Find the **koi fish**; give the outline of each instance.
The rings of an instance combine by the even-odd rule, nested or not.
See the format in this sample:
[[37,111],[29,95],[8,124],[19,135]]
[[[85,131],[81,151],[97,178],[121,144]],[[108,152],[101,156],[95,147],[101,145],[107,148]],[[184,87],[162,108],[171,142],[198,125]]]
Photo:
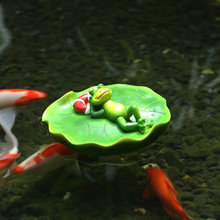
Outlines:
[[35,90],[16,89],[2,89],[4,90],[0,90],[0,110],[3,109],[10,107],[19,107],[25,105],[30,104],[34,102],[44,98],[47,97],[47,94],[43,92]]
[[143,192],[143,198],[149,198],[151,195],[156,194],[159,198],[161,202],[162,205],[167,213],[172,217],[179,217],[180,220],[192,220],[192,218],[188,216],[178,201],[176,197],[178,193],[175,190],[171,182],[168,178],[166,174],[160,169],[158,165],[154,164],[149,164],[142,167],[146,172],[147,176],[147,180],[149,185]]
[[53,142],[43,147],[38,151],[29,157],[21,163],[12,169],[10,173],[9,174],[4,176],[2,181],[0,181],[0,185],[10,182],[23,176],[27,174],[36,174],[48,172],[65,164],[66,162],[71,161],[75,169],[77,170],[78,174],[80,174],[80,171],[77,159],[78,154],[74,151],[71,150],[64,145],[61,144],[56,142]]
[[4,131],[6,135],[5,136],[5,142],[0,142],[0,170],[7,168],[20,154],[18,154],[18,141],[16,137],[12,132],[11,130],[14,124],[16,115],[17,114],[16,109],[18,107],[25,105],[30,104],[36,101],[44,98],[48,96],[47,95],[46,93],[35,90],[13,89],[2,89],[4,90],[0,90],[0,125]]

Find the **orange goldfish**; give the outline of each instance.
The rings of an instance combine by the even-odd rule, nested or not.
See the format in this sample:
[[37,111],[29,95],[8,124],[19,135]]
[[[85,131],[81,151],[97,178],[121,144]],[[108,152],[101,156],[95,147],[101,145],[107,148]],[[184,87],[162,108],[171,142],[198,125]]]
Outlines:
[[147,176],[148,186],[143,192],[143,198],[148,198],[152,195],[154,194],[158,196],[160,200],[162,205],[167,213],[172,217],[179,217],[180,220],[192,220],[184,210],[178,201],[176,197],[178,193],[175,190],[171,182],[168,178],[166,174],[160,169],[158,165],[154,164],[149,164],[142,167],[146,172]]

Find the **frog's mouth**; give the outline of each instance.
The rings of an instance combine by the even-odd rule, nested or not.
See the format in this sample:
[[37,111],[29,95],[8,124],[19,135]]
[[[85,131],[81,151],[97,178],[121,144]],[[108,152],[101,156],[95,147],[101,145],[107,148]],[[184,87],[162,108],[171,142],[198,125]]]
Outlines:
[[99,96],[95,99],[97,100],[101,98],[101,97],[107,93],[109,92],[107,91],[104,92]]

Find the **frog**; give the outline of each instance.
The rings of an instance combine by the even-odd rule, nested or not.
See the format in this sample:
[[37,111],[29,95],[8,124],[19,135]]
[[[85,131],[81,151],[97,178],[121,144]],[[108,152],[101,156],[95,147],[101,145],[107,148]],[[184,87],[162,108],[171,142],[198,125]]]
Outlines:
[[[140,131],[143,135],[151,126],[152,128],[152,122],[147,122],[147,120],[141,117],[141,115],[138,106],[134,105],[129,106],[128,108],[124,105],[122,103],[118,103],[112,100],[111,99],[112,94],[112,90],[106,87],[102,84],[99,84],[95,90],[94,88],[89,91],[90,96],[89,100],[90,108],[90,114],[92,118],[97,118],[105,116],[107,119],[117,124],[120,128],[122,130],[125,132]],[[135,116],[134,117],[136,121],[134,122],[129,120],[131,116]]]

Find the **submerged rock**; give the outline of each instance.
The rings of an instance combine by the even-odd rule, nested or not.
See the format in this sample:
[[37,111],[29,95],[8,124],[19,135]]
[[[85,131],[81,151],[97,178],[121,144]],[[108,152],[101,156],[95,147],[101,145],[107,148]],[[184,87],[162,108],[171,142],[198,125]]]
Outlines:
[[176,151],[171,150],[167,150],[163,152],[162,153],[162,154],[166,161],[169,165],[174,166],[180,169],[183,169],[184,165],[182,161],[181,160],[181,159]]
[[212,152],[209,148],[201,148],[203,149],[196,148],[192,146],[192,147],[186,149],[186,152],[189,157],[194,158],[203,158],[208,156],[213,153]]
[[147,212],[146,209],[142,208],[136,208],[134,211],[139,214],[144,216],[144,214],[145,216]]
[[181,195],[181,200],[186,200],[193,201],[194,199],[194,195],[190,192],[182,192]]

